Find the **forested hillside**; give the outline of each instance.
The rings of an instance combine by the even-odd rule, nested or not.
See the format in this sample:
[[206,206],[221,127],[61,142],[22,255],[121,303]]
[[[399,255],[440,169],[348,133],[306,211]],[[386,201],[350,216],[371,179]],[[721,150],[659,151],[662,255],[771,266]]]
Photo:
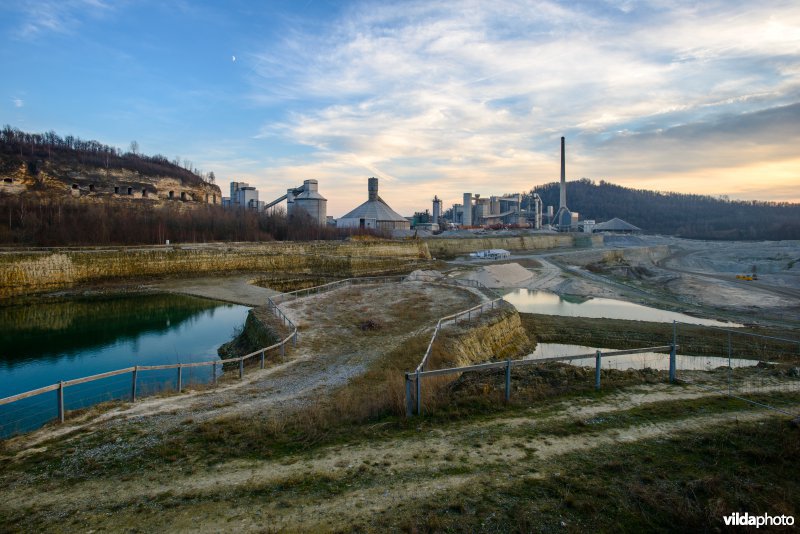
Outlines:
[[[567,203],[569,208],[580,213],[581,219],[593,219],[599,222],[618,217],[640,227],[647,233],[654,233],[699,239],[742,240],[769,240],[800,239],[800,204],[753,201],[733,201],[701,195],[660,192],[627,188],[602,181],[596,183],[585,178],[578,181],[567,182]],[[552,205],[557,209],[559,202],[559,184],[555,182],[536,187],[531,192],[539,193],[545,206]]]
[[7,125],[0,132],[0,170],[14,169],[22,163],[27,164],[29,173],[36,175],[44,163],[52,165],[83,165],[104,169],[129,169],[143,174],[176,178],[187,184],[213,183],[215,179],[213,173],[205,174],[193,167],[192,162],[178,157],[171,161],[161,154],[150,156],[139,153],[138,143],[134,140],[127,151],[92,140],[85,140],[69,135],[62,138],[53,131],[42,133],[28,133]]

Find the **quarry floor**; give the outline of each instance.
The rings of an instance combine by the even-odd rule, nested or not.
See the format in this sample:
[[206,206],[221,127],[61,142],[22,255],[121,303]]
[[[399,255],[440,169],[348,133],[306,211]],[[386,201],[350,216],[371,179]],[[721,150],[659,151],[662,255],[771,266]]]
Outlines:
[[[786,418],[743,404],[694,405],[715,397],[711,392],[690,386],[651,384],[622,387],[597,395],[572,396],[484,414],[436,421],[387,422],[364,426],[352,435],[263,455],[236,453],[220,462],[170,449],[176,436],[195,436],[210,425],[242,424],[241,419],[273,421],[279,432],[283,415],[311,409],[410,337],[429,336],[438,317],[470,307],[483,297],[476,293],[417,282],[390,286],[358,286],[295,301],[282,306],[301,331],[299,344],[281,361],[274,355],[266,370],[248,369],[243,380],[227,379],[219,387],[99,409],[50,427],[0,443],[0,484],[5,489],[0,504],[0,531],[265,531],[438,530],[423,511],[484,486],[501,493],[521,482],[556,484],[569,468],[573,453],[591,455],[608,448],[623,458],[629,450],[682,436],[695,436],[751,424],[782,425]],[[800,255],[798,242],[779,249],[745,243],[720,246],[655,237],[622,239],[608,243],[607,250],[670,245],[670,254],[656,260],[629,260],[624,267],[645,266],[649,274],[631,276],[612,265],[600,273],[586,270],[585,251],[551,251],[540,254],[515,254],[508,260],[531,273],[528,279],[499,280],[497,288],[526,287],[576,295],[612,297],[748,322],[771,321],[790,326],[800,323],[800,268],[791,262]],[[273,291],[250,285],[251,275],[148,282],[142,288],[190,294],[253,306],[262,304]],[[463,258],[449,263],[450,275],[465,277],[490,263]],[[759,264],[759,284],[735,281],[735,273]],[[547,530],[581,530],[567,519],[537,526]],[[591,426],[597,421],[625,421],[609,427]],[[641,410],[650,410],[648,417],[630,419]],[[379,328],[361,329],[369,320]]]

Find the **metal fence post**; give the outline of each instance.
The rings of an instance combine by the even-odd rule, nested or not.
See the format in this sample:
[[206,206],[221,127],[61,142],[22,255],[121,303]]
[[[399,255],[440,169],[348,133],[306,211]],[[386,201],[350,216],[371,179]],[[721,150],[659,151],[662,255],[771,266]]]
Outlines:
[[136,402],[137,382],[138,366],[135,366],[133,371],[132,372],[131,398],[131,402]]
[[293,346],[297,346],[298,339],[298,335],[296,327],[295,330],[293,334]]
[[416,372],[416,405],[417,415],[421,415],[421,391],[420,372],[418,369]]
[[670,349],[669,364],[669,382],[674,383],[676,379],[676,346],[673,342]]
[[406,412],[406,417],[411,417],[413,414],[413,404],[411,386],[411,380],[410,375],[407,371],[405,374],[405,390]]
[[178,390],[179,393],[182,392],[182,364],[178,364],[178,378],[177,382]]
[[216,375],[216,363],[212,364],[212,384],[215,385],[216,385],[217,376]]
[[243,358],[239,360],[239,378],[242,379],[244,374],[244,360]]
[[265,365],[265,352],[263,349],[261,352],[261,358],[260,365],[261,369],[264,369]]
[[58,416],[60,423],[64,423],[65,419],[64,398],[64,385],[63,381],[59,381],[59,387],[57,391]]
[[602,355],[600,350],[596,350],[596,358],[595,381],[595,390],[599,390],[601,386],[601,361]]
[[507,361],[505,381],[505,401],[508,402],[510,401],[511,387],[511,361],[510,357]]

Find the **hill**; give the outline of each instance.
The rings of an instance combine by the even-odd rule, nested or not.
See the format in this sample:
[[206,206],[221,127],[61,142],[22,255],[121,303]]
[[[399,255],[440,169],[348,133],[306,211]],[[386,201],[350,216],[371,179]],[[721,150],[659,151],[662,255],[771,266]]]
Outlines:
[[[698,239],[733,240],[769,240],[800,239],[800,204],[753,201],[734,201],[702,195],[661,192],[628,188],[603,181],[596,183],[588,179],[567,182],[567,203],[569,208],[580,213],[581,219],[608,220],[614,217],[619,217],[641,228],[646,232]],[[551,205],[557,208],[559,201],[559,184],[554,182],[533,188],[530,193],[539,193],[545,206]]]
[[93,140],[88,141],[72,136],[60,137],[54,132],[28,133],[6,125],[0,132],[0,192],[10,196],[23,194],[51,199],[67,196],[95,201],[144,201],[151,203],[173,200],[183,201],[187,206],[197,203],[220,204],[222,196],[219,187],[213,184],[213,174],[206,179],[196,170],[182,167],[161,155],[148,156],[140,154],[136,142],[132,143],[131,151],[126,152]]

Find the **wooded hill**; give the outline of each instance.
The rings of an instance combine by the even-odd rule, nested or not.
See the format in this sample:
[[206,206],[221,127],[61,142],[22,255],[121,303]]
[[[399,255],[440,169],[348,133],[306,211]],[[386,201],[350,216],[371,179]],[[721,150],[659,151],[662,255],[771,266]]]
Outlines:
[[[588,179],[567,182],[567,205],[571,210],[579,212],[581,219],[593,219],[599,222],[618,217],[641,228],[646,233],[671,235],[696,239],[733,240],[773,240],[800,239],[800,204],[756,201],[735,201],[703,195],[662,192],[628,188],[603,181],[596,183]],[[530,193],[538,193],[543,201],[544,211],[549,204],[557,210],[559,203],[559,183],[554,182],[533,188]]]
[[177,179],[188,185],[196,185],[215,182],[214,174],[205,175],[193,167],[191,161],[183,161],[183,167],[179,157],[172,161],[160,154],[149,156],[138,153],[138,143],[132,141],[130,149],[126,153],[118,148],[106,145],[94,140],[85,140],[69,135],[62,138],[52,131],[43,133],[27,133],[7,125],[0,132],[0,171],[9,171],[17,168],[22,164],[26,164],[30,174],[35,176],[41,167],[46,162],[52,165],[81,165],[103,169],[126,169],[138,172],[143,175],[169,177]]

